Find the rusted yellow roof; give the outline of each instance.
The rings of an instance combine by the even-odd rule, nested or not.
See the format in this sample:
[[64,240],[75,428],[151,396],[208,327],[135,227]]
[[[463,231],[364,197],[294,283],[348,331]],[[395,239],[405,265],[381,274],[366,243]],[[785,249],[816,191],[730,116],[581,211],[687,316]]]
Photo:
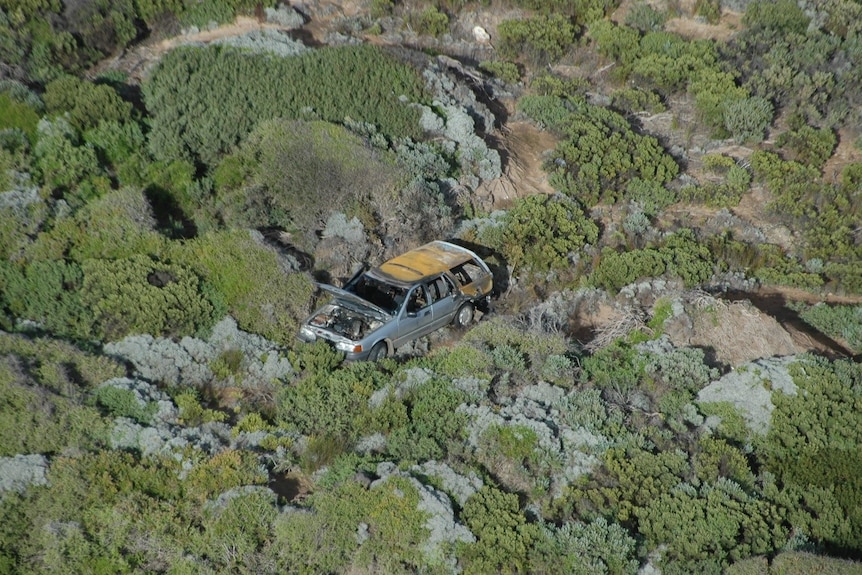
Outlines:
[[378,271],[390,278],[404,282],[414,282],[426,277],[435,275],[469,260],[474,256],[471,251],[451,243],[437,240],[429,243],[389,260],[378,267]]

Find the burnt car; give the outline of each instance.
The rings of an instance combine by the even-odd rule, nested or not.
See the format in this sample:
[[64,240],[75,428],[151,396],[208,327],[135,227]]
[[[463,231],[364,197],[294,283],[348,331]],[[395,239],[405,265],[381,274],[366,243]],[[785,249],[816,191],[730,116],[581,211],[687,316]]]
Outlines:
[[487,304],[493,285],[492,273],[484,261],[470,249],[444,241],[433,241],[390,260],[375,268],[355,276],[342,288],[324,284],[317,284],[333,296],[331,300],[316,311],[303,323],[298,335],[300,340],[310,342],[320,339],[330,342],[350,360],[365,360],[376,361],[394,353],[398,348],[446,325],[466,326],[473,321],[476,307]]

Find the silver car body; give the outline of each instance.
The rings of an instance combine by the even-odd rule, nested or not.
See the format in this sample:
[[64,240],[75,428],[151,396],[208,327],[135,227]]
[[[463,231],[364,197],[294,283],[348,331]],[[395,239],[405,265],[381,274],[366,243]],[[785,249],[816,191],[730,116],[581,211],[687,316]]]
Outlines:
[[298,336],[302,341],[326,340],[345,353],[348,360],[378,359],[391,354],[400,347],[451,323],[470,323],[475,305],[486,302],[493,287],[492,273],[484,261],[469,249],[445,241],[434,241],[394,258],[375,268],[355,277],[342,288],[322,284],[318,286],[333,295],[331,300],[316,311],[303,323]]

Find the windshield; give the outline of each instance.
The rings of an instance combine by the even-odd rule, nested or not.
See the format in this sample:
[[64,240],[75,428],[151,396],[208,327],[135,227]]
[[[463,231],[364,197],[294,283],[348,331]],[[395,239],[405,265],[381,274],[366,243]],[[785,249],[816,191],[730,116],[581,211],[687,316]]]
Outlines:
[[405,298],[406,292],[404,288],[393,286],[363,275],[353,284],[347,287],[348,290],[363,299],[372,303],[391,314],[393,314],[399,309]]

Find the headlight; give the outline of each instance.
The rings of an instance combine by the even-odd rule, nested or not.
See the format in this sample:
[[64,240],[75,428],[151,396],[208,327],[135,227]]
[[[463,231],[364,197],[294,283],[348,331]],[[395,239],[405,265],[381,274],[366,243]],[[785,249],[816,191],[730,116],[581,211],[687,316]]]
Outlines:
[[351,342],[339,342],[334,346],[340,351],[351,353],[358,353],[362,352],[362,346],[358,344]]

